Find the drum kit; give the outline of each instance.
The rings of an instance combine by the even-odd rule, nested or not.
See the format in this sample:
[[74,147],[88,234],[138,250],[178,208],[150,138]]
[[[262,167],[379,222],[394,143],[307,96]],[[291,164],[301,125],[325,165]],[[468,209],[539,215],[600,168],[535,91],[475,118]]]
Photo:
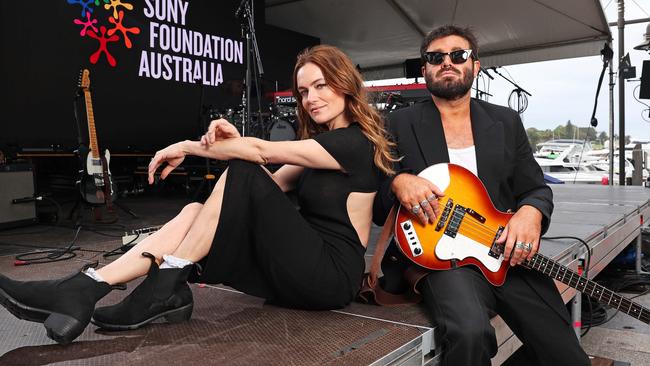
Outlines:
[[[277,92],[273,97],[273,101],[268,106],[267,110],[261,113],[255,111],[251,112],[251,123],[245,129],[245,136],[256,137],[271,141],[289,141],[298,139],[298,124],[296,112],[297,104],[296,99],[287,92]],[[420,90],[410,90],[404,95],[399,91],[387,90],[372,93],[370,104],[378,110],[384,116],[396,110],[410,106],[417,100],[422,99]],[[209,120],[223,118],[230,121],[239,131],[244,136],[243,115],[244,106],[240,105],[234,108],[218,108],[210,107],[206,109]]]
[[[252,111],[250,125],[245,128],[245,135],[260,138],[271,141],[289,141],[297,139],[297,133],[298,125],[295,107],[297,106],[295,102],[288,101],[280,103],[276,102],[269,104],[268,111],[260,113]],[[234,125],[243,136],[244,131],[243,120],[243,107],[239,106],[235,108],[220,109],[218,108],[209,108],[207,113],[209,120],[224,118]]]

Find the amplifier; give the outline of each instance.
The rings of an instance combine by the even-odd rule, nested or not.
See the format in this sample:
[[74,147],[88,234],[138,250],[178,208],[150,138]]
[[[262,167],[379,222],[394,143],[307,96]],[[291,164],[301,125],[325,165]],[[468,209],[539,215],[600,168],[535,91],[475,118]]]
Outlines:
[[[34,179],[31,165],[19,164],[11,165],[0,166],[0,229],[36,223],[37,219],[35,201],[33,200],[34,194]],[[14,203],[15,200],[20,203]]]

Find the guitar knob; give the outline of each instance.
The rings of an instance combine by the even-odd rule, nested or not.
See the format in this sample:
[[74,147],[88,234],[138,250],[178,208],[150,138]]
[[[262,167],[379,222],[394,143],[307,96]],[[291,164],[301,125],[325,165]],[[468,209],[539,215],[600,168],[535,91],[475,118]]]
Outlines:
[[419,248],[414,248],[414,250],[413,251],[415,255],[420,255],[421,253],[421,249]]
[[408,230],[412,227],[411,226],[408,222],[403,224],[403,228],[406,230]]

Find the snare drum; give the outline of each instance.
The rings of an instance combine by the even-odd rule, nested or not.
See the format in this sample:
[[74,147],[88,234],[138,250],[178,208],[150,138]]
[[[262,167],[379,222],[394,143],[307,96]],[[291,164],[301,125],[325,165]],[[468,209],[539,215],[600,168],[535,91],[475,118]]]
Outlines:
[[296,139],[296,132],[293,124],[283,119],[277,118],[274,122],[269,131],[269,141],[288,141]]

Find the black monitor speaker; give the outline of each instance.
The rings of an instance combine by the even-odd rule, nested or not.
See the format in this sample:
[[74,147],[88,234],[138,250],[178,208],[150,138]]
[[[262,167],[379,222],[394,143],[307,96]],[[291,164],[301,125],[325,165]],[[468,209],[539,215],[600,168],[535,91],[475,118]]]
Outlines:
[[640,99],[650,99],[650,60],[644,60],[643,63],[640,89],[639,96]]
[[404,61],[403,65],[404,71],[404,77],[407,78],[417,78],[422,77],[421,68],[421,63],[420,58],[411,58],[413,59],[408,59]]

